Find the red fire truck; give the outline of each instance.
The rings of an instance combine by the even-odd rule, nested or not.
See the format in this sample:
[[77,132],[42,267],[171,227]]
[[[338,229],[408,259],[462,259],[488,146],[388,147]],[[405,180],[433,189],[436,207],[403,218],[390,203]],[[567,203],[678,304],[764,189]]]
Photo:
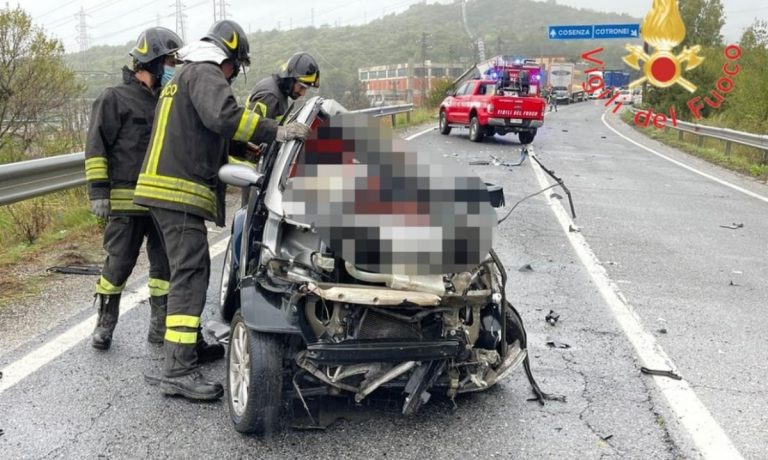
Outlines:
[[539,127],[543,125],[546,102],[540,97],[542,70],[534,61],[518,59],[513,60],[500,56],[474,66],[455,82],[455,90],[441,104],[439,115],[439,129],[442,134],[448,135],[453,127],[468,127],[470,141],[479,142],[486,136],[504,135],[510,132],[517,133],[521,143],[527,144],[532,142]]

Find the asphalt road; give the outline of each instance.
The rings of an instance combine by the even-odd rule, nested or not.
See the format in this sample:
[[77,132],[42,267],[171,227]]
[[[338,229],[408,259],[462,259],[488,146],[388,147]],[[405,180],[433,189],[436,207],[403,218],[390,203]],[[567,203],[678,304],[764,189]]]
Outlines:
[[[488,392],[458,397],[457,406],[437,397],[413,418],[401,416],[390,393],[363,407],[324,406],[326,416],[346,415],[323,431],[292,429],[263,438],[238,435],[232,428],[225,402],[196,404],[164,396],[143,381],[142,373],[161,368],[161,350],[144,342],[150,308],[142,302],[121,317],[110,352],[95,352],[83,337],[93,328],[89,277],[56,277],[49,292],[13,310],[26,331],[21,335],[11,320],[0,321],[0,335],[7,337],[0,352],[0,458],[158,458],[162,457],[235,458],[696,458],[716,451],[701,439],[726,440],[746,458],[764,458],[768,449],[766,321],[768,257],[766,202],[684,168],[625,140],[602,123],[600,106],[592,102],[565,107],[548,117],[533,145],[540,160],[564,179],[574,196],[577,232],[569,232],[556,194],[566,196],[557,188],[523,202],[499,228],[496,247],[509,273],[508,296],[525,319],[535,375],[544,391],[567,396],[567,402],[534,403],[522,369]],[[514,136],[498,137],[480,144],[469,143],[466,131],[456,130],[448,137],[432,131],[412,140],[417,148],[437,151],[460,163],[495,158],[516,162],[521,149]],[[541,189],[540,175],[528,160],[520,167],[471,166],[484,180],[505,186],[507,209],[519,199]],[[619,132],[716,178],[768,198],[768,187],[744,179],[644,139],[609,115],[606,119]],[[665,353],[667,368],[679,373],[688,392],[669,393],[670,379],[640,374],[649,353]],[[128,306],[141,299],[147,272],[141,267],[128,284]],[[222,255],[214,257],[207,318],[213,317]],[[224,381],[226,368],[222,362],[204,368],[207,375]],[[701,402],[706,417],[690,417],[691,400]],[[227,230],[211,235],[213,249],[220,251]],[[543,319],[551,309],[561,315],[554,327]],[[570,348],[550,348],[546,342],[566,343]],[[45,313],[43,322],[36,321],[36,305]],[[720,226],[743,222],[744,226],[734,230]],[[712,425],[695,425],[711,415]],[[645,339],[652,351],[638,349]]]

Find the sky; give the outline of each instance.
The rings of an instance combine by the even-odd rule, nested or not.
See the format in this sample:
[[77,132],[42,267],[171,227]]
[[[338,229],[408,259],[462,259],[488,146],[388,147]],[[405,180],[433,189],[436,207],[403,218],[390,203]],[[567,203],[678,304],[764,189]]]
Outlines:
[[[204,35],[213,20],[214,0],[11,0],[5,2],[12,7],[18,5],[31,14],[35,23],[44,27],[47,33],[62,40],[67,51],[78,51],[78,13],[82,8],[85,13],[85,23],[90,45],[116,45],[133,41],[142,29],[156,25],[161,25],[176,31],[176,3],[183,5],[186,41],[191,41]],[[417,3],[423,4],[424,0],[297,0],[281,1],[253,0],[226,0],[225,9],[228,17],[237,21],[247,31],[282,29],[310,26],[314,15],[314,26],[329,25],[359,25],[378,18],[385,14],[398,13]],[[722,32],[728,42],[735,42],[740,37],[742,30],[753,22],[755,18],[768,19],[768,5],[754,0],[722,0],[727,20]],[[557,3],[580,8],[629,14],[642,18],[651,6],[653,0],[637,0],[621,2],[614,0],[557,0]],[[425,0],[428,3],[451,3],[453,0]],[[506,0],[498,0],[500,5]]]

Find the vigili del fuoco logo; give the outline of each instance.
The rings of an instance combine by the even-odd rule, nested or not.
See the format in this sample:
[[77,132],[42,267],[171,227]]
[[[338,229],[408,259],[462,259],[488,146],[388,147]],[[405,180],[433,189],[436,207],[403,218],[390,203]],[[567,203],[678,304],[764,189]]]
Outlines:
[[[647,82],[658,88],[663,89],[678,85],[693,93],[697,91],[698,87],[683,75],[696,68],[704,61],[704,57],[700,56],[701,46],[684,47],[677,55],[673,50],[684,41],[686,32],[680,13],[677,0],[653,0],[652,8],[645,17],[640,28],[642,38],[654,50],[649,55],[642,46],[626,44],[625,49],[630,53],[623,57],[623,61],[633,69],[642,72],[643,76],[631,82],[628,88],[633,89]],[[723,76],[717,80],[715,87],[705,96],[694,96],[687,102],[687,106],[694,118],[701,119],[701,110],[706,105],[714,109],[721,107],[726,95],[735,88],[733,77],[741,71],[738,62],[741,55],[741,48],[736,45],[728,45],[723,52],[726,60],[722,68]],[[598,66],[584,71],[589,76],[582,86],[586,92],[600,92],[599,99],[610,97],[605,104],[607,108],[620,96],[617,90],[614,95],[606,88],[601,74],[589,74],[605,69],[605,63],[595,57],[605,48],[596,48],[581,55],[582,59]],[[676,107],[671,106],[667,114],[654,112],[652,108],[636,113],[634,122],[638,125],[646,127],[650,124],[659,129],[664,128],[668,119],[677,127]],[[616,113],[622,107],[623,102],[617,102],[612,112]]]

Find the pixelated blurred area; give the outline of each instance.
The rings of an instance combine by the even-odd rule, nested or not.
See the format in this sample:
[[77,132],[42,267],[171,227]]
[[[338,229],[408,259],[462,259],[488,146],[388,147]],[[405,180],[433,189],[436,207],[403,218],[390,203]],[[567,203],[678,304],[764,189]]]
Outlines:
[[486,258],[491,247],[497,219],[484,182],[472,172],[462,171],[457,165],[447,163],[442,155],[417,152],[407,141],[395,137],[391,128],[380,124],[378,120],[362,114],[344,113],[333,117],[316,128],[299,155],[286,187],[283,204],[288,218],[315,227],[322,239],[340,257],[362,269],[374,272],[408,275],[429,275],[469,271]]

